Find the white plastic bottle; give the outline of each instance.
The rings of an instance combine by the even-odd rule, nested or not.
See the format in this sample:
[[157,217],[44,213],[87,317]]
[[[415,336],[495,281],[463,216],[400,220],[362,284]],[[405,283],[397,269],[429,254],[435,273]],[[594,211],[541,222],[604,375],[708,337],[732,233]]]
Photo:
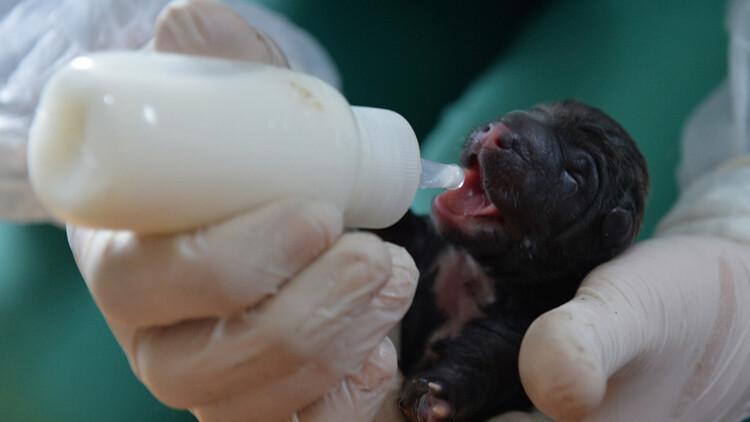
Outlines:
[[351,107],[336,90],[317,79],[291,71],[258,64],[151,53],[120,52],[78,58],[51,78],[42,96],[30,136],[29,168],[32,185],[43,204],[58,218],[78,225],[133,230],[142,233],[168,233],[194,228],[236,215],[272,200],[289,197],[326,199],[342,207],[348,227],[379,228],[393,224],[407,211],[420,181],[421,166],[417,140],[409,124],[398,114],[382,109]]

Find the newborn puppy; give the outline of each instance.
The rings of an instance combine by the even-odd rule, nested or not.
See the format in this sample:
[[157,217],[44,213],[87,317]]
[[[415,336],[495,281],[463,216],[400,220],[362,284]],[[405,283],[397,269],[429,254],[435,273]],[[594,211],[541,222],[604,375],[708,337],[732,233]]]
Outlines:
[[520,341],[531,322],[541,314],[570,300],[586,274],[630,246],[638,232],[642,221],[648,184],[646,163],[633,140],[618,123],[599,110],[571,100],[513,112],[469,134],[461,159],[467,176],[462,188],[439,195],[433,203],[432,220],[408,214],[395,226],[378,232],[384,239],[406,247],[422,271],[415,299],[402,324],[401,368],[406,378],[399,405],[408,419],[415,421],[482,421],[504,411],[530,408],[530,403],[522,388],[517,366]]

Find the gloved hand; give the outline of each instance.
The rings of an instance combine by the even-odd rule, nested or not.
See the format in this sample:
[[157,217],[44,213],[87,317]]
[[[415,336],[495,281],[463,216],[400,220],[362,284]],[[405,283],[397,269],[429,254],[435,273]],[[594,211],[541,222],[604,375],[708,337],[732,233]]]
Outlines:
[[[392,390],[397,372],[396,350],[386,335],[406,312],[416,286],[417,272],[411,257],[403,250],[367,234],[343,234],[341,212],[322,203],[281,202],[205,229],[169,237],[139,237],[133,233],[69,228],[70,242],[82,273],[96,301],[127,356],[135,374],[158,399],[171,406],[189,409],[202,421],[255,420],[282,420],[293,416],[302,421],[371,420],[379,410],[387,393]],[[259,61],[285,66],[288,61],[275,44],[224,4],[213,0],[192,0],[171,3],[160,15],[151,47],[163,51]]]
[[49,220],[48,214],[36,200],[28,180],[26,164],[26,149],[28,130],[33,119],[40,92],[47,80],[55,71],[75,57],[90,51],[106,48],[119,49],[137,48],[145,43],[151,35],[154,19],[169,0],[156,0],[137,2],[123,2],[119,0],[13,0],[0,2],[0,8],[5,14],[0,21],[0,217],[24,222]]
[[167,52],[261,62],[288,68],[317,77],[334,87],[340,87],[340,79],[332,60],[316,40],[282,16],[243,0],[172,0],[163,10],[156,21],[153,40],[145,47]]
[[411,257],[402,249],[385,243],[370,234],[342,234],[342,215],[336,208],[319,203],[287,201],[273,204],[214,226],[177,236],[140,237],[132,233],[69,228],[69,239],[80,269],[95,300],[127,356],[133,371],[157,398],[170,406],[189,409],[202,421],[258,420],[269,421],[286,419],[296,411],[300,421],[368,421],[376,415],[397,371],[395,348],[385,335],[402,317],[411,302],[418,274]]
[[273,40],[251,25],[237,12],[225,4],[215,0],[182,0],[170,4],[159,17],[154,35],[153,46],[155,50],[176,53],[261,62],[289,68],[288,60]]
[[525,388],[537,407],[556,420],[635,421],[738,421],[750,414],[750,161],[744,160],[723,168],[702,180],[685,193],[676,207],[663,223],[659,237],[636,245],[622,256],[600,267],[587,277],[574,300],[544,315],[532,324],[523,341],[520,357],[520,371]]

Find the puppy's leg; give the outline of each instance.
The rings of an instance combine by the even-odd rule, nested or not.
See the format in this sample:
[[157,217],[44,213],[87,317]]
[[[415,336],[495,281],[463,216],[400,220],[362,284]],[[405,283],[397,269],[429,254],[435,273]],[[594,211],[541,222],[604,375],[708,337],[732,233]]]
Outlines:
[[525,324],[516,324],[504,319],[488,317],[474,320],[466,325],[459,336],[436,341],[431,347],[424,365],[405,382],[400,399],[400,408],[411,421],[482,421],[503,411],[526,409],[530,407],[530,403],[523,390],[518,371],[518,355]]

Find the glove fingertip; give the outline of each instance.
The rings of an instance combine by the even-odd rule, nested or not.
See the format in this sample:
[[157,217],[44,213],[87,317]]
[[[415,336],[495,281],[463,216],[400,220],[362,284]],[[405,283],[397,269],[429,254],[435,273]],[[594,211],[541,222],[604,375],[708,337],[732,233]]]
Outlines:
[[534,322],[527,332],[522,343],[519,360],[519,370],[525,390],[536,407],[555,420],[579,420],[591,414],[601,403],[605,395],[607,378],[590,345],[573,333],[575,328],[569,325],[572,319],[548,314]]
[[395,348],[390,339],[386,337],[376,347],[370,354],[365,361],[361,370],[356,374],[351,376],[351,380],[356,384],[358,388],[365,390],[373,390],[392,380],[398,372],[397,355]]

